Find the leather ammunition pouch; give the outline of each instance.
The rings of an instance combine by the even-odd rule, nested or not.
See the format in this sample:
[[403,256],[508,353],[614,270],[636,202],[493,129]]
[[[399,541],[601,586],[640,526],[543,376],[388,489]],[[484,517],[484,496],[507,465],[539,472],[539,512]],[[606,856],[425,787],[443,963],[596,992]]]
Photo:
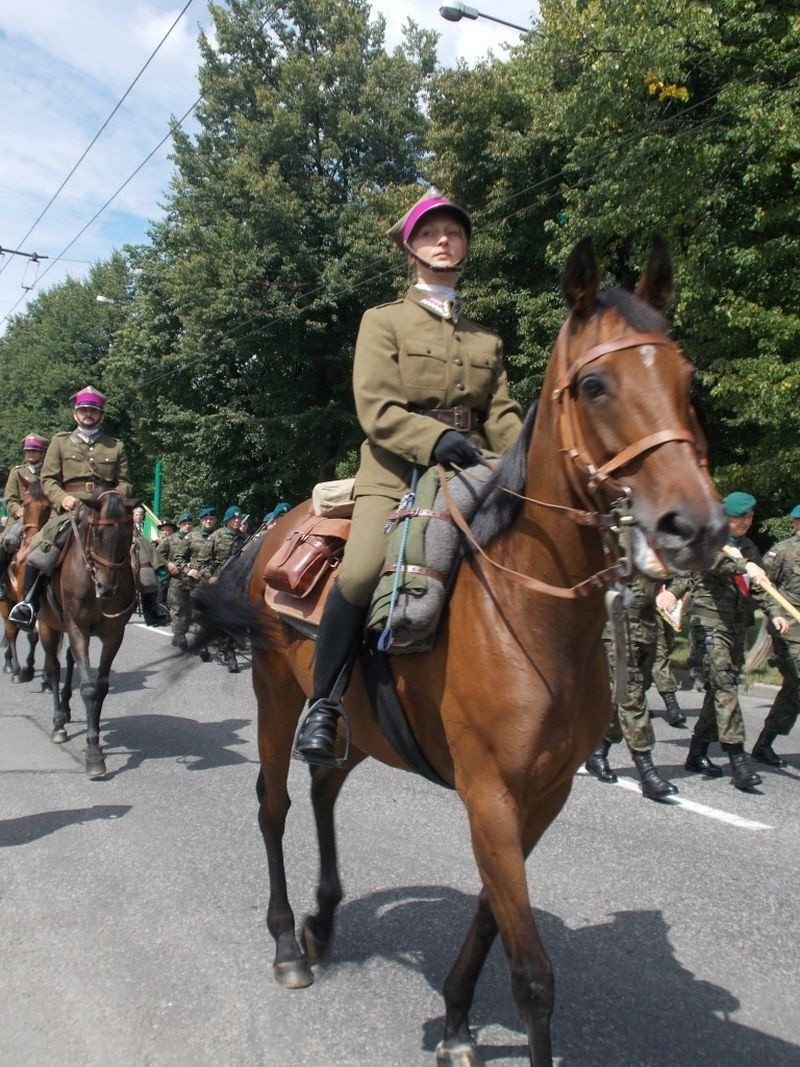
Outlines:
[[306,597],[338,566],[343,554],[351,520],[326,518],[312,515],[290,534],[268,562],[265,569],[265,581],[273,589],[298,598]]

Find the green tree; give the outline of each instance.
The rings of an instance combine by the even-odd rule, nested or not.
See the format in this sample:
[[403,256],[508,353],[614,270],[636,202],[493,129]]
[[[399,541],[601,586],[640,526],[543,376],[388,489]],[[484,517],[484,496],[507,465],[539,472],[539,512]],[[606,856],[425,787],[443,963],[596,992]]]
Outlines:
[[120,392],[125,392],[137,439],[163,457],[169,507],[235,500],[254,513],[282,498],[301,499],[319,477],[333,477],[335,464],[358,440],[351,395],[351,352],[363,308],[395,294],[397,263],[384,235],[392,215],[417,180],[426,120],[423,108],[426,88],[435,66],[434,36],[408,25],[404,46],[389,54],[383,49],[383,20],[369,21],[369,6],[360,0],[302,0],[276,5],[263,0],[233,1],[225,8],[212,6],[217,44],[202,37],[200,131],[194,138],[175,131],[175,174],[164,221],[151,228],[151,243],[134,251],[137,288],[133,309],[113,346],[108,368]]

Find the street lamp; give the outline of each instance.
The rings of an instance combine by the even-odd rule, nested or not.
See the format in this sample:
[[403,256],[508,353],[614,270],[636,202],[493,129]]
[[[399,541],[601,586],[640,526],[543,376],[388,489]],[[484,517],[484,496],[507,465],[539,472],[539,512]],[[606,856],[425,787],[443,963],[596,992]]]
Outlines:
[[440,15],[445,19],[452,22],[457,22],[464,18],[475,20],[479,18],[484,18],[511,28],[525,34],[530,33],[531,27],[524,27],[497,17],[479,11],[463,3],[457,3],[441,6],[439,10]]
[[98,293],[95,298],[97,303],[121,307],[127,305],[127,302],[119,301]]

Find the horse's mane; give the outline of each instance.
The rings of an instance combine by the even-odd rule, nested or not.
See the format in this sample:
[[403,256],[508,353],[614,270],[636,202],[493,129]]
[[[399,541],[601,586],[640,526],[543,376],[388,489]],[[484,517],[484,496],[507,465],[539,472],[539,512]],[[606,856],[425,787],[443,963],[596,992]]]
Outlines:
[[[510,526],[519,512],[523,500],[511,494],[524,493],[527,458],[535,417],[537,401],[534,401],[528,410],[519,436],[485,484],[480,495],[477,512],[471,524],[472,534],[482,548],[497,535]],[[616,287],[598,293],[593,315],[600,315],[612,308],[616,309],[634,330],[649,333],[669,333],[669,326],[663,315],[656,309],[626,290]]]
[[45,494],[40,480],[30,483],[27,487],[26,492],[32,501],[40,501],[45,499]]

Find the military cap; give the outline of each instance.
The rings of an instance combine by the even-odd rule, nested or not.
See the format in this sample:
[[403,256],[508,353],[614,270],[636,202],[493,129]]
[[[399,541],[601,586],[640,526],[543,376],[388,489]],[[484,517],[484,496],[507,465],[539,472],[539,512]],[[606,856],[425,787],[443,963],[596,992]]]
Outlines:
[[22,450],[45,450],[47,447],[47,441],[41,437],[35,434],[29,434],[22,440],[21,444]]
[[75,408],[84,407],[91,407],[103,412],[107,398],[100,392],[92,386],[87,386],[77,392],[71,397]]
[[445,210],[456,216],[464,227],[468,241],[471,239],[472,227],[471,219],[465,210],[440,194],[435,188],[430,188],[428,192],[413,205],[389,230],[388,235],[401,249],[405,248],[422,218],[431,212]]
[[202,507],[198,513],[198,518],[201,519],[211,516],[216,516],[216,507],[208,505],[203,507]]
[[741,517],[754,510],[757,502],[755,497],[750,494],[743,492],[737,491],[727,495],[722,502],[724,514],[729,517]]
[[179,524],[186,522],[193,522],[193,517],[191,513],[187,511],[185,511],[178,515],[176,522]]
[[223,522],[226,523],[232,519],[241,515],[242,513],[240,507],[233,505],[228,507],[223,516]]
[[160,521],[158,525],[159,530],[169,526],[175,529],[176,527],[176,521],[170,518],[165,518]]
[[800,504],[795,506],[789,514],[789,517],[793,519],[800,519]]

